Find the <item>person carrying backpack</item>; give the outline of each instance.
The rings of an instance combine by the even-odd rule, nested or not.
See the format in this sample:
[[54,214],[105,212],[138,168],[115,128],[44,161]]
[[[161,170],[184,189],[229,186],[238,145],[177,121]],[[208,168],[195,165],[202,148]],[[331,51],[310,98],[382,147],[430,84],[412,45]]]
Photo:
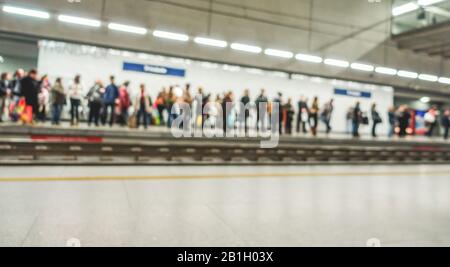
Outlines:
[[99,126],[99,122],[100,118],[101,110],[103,106],[103,96],[105,92],[105,90],[102,81],[98,80],[97,80],[94,85],[95,86],[91,87],[86,97],[88,101],[89,108],[88,125],[89,126],[94,122],[97,127]]
[[377,136],[376,127],[377,129],[378,124],[380,124],[382,123],[382,119],[376,108],[377,108],[377,104],[376,106],[375,102],[372,106],[371,110],[372,122],[373,122],[372,129],[372,137],[376,138]]

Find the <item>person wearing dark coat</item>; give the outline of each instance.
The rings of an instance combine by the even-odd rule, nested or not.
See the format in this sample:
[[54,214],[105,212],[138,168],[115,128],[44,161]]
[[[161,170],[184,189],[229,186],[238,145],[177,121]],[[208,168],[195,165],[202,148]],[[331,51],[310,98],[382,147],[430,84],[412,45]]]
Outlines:
[[372,129],[372,137],[376,138],[377,136],[377,132],[376,130],[378,125],[382,123],[382,119],[378,111],[377,110],[377,105],[374,103],[372,106],[371,110],[372,122],[373,120]]
[[353,110],[352,119],[352,127],[353,137],[355,138],[360,138],[359,129],[362,119],[362,110],[361,112],[360,102],[357,102],[356,105]]
[[14,96],[14,101],[18,101],[18,99],[21,95],[21,80],[24,78],[25,74],[24,70],[22,69],[18,69],[14,74],[13,80],[11,82],[10,87],[12,91],[12,95]]
[[55,125],[59,125],[60,123],[61,115],[63,108],[66,103],[66,96],[65,89],[63,85],[62,80],[61,78],[57,78],[54,85],[51,90],[51,94],[52,116],[52,124]]
[[444,138],[446,141],[449,137],[450,121],[450,110],[446,110],[442,118],[442,126],[444,129]]
[[[256,130],[257,128],[258,132],[260,128],[260,124],[263,131],[266,127],[267,113],[267,110],[263,108],[264,106],[267,107],[268,103],[268,99],[265,94],[265,89],[262,89],[260,94],[257,98],[255,102],[257,114]],[[261,106],[261,110],[260,108]]]
[[284,107],[285,112],[286,116],[286,120],[285,129],[286,134],[292,134],[292,126],[295,114],[294,106],[292,104],[292,100],[293,99],[289,98],[287,103]]
[[21,95],[23,97],[24,97],[27,105],[32,107],[33,116],[36,116],[38,112],[39,104],[38,99],[38,95],[40,91],[40,84],[37,78],[38,72],[37,74],[37,70],[32,69],[34,70],[29,71],[28,75],[20,81]]
[[222,107],[222,111],[223,127],[224,135],[226,135],[227,131],[230,130],[230,127],[234,127],[234,125],[228,125],[228,119],[230,115],[231,110],[227,110],[227,105],[233,103],[233,94],[230,90],[230,92],[226,93],[223,100],[222,101],[221,105]]
[[302,96],[299,101],[297,105],[298,105],[297,124],[296,130],[298,134],[299,133],[302,131],[305,135],[307,133],[306,124],[306,119],[304,119],[305,115],[309,116],[309,109],[308,105],[307,100],[304,96]]
[[391,107],[388,112],[389,126],[390,127],[388,135],[390,137],[394,136],[395,132],[395,130],[397,123],[397,116],[396,111],[394,107]]
[[116,102],[119,97],[119,89],[115,83],[115,77],[111,75],[110,80],[110,85],[107,86],[103,95],[103,105],[102,124],[105,125],[107,120],[108,110],[110,110],[110,112],[109,125],[112,127],[115,121],[115,110]]
[[88,126],[90,126],[94,121],[95,125],[95,126],[99,126],[99,122],[101,113],[101,110],[103,105],[103,101],[105,90],[102,81],[98,80],[97,80],[94,85],[95,86],[91,87],[88,93],[85,98],[89,99],[88,100],[89,110]]
[[248,133],[248,120],[250,116],[250,111],[247,109],[246,108],[250,102],[250,92],[247,88],[244,93],[244,95],[241,99],[241,103],[243,104],[244,108],[244,110],[241,110],[241,117],[244,121],[240,123],[243,123],[245,128],[245,133]]
[[399,108],[397,117],[400,130],[399,133],[399,137],[406,137],[407,135],[407,130],[410,123],[411,116],[408,106],[404,105]]

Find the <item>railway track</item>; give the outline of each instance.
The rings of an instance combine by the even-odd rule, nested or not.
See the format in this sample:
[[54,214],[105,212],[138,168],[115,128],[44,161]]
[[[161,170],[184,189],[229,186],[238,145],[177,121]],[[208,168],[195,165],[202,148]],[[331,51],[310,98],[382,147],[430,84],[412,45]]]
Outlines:
[[275,165],[342,164],[439,164],[450,164],[450,146],[444,146],[437,144],[407,144],[391,146],[381,145],[372,145],[356,142],[350,145],[338,141],[324,143],[311,141],[304,143],[282,143],[275,149],[261,149],[257,141],[242,141],[238,142],[219,140],[192,140],[155,138],[151,140],[142,141],[128,140],[121,140],[97,142],[74,142],[38,141],[28,140],[20,139],[0,139],[0,165],[42,164],[49,165],[134,165]]

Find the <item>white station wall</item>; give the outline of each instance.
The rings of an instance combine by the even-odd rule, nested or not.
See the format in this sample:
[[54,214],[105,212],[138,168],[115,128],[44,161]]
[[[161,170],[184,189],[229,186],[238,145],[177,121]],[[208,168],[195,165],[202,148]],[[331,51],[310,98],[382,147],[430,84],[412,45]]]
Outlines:
[[[246,88],[250,89],[252,99],[256,98],[262,88],[266,89],[269,98],[273,99],[279,92],[283,93],[283,99],[292,98],[295,106],[301,95],[305,95],[311,103],[313,96],[319,96],[321,106],[331,99],[335,98],[335,110],[332,120],[333,131],[340,132],[347,132],[346,113],[357,101],[361,102],[363,111],[369,111],[372,103],[377,103],[380,114],[385,121],[379,128],[380,134],[387,133],[387,111],[393,104],[393,91],[392,87],[372,85],[297,75],[293,80],[283,73],[270,72],[233,66],[144,54],[63,43],[41,41],[40,46],[38,68],[41,74],[48,74],[51,78],[62,77],[67,86],[76,74],[81,74],[86,92],[96,79],[100,79],[107,83],[109,75],[116,75],[117,84],[127,80],[131,82],[132,95],[137,94],[140,83],[145,83],[150,94],[154,98],[163,87],[178,85],[183,87],[185,83],[191,83],[194,93],[200,85],[208,93],[212,93],[213,97],[218,94],[231,90],[235,93],[235,98],[239,99]],[[187,70],[184,78],[137,72],[123,71],[123,62],[154,65]],[[368,98],[334,95],[334,88],[372,92],[372,98]],[[369,132],[369,127],[362,127],[363,132]]]

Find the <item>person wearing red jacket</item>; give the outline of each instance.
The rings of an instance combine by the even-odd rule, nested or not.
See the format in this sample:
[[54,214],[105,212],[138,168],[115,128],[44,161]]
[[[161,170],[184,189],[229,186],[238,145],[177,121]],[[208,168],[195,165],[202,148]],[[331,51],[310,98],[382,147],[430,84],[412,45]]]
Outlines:
[[119,89],[119,101],[120,119],[120,123],[122,126],[126,126],[128,122],[128,119],[129,115],[128,111],[131,105],[131,102],[129,93],[128,88],[130,83],[127,80]]

